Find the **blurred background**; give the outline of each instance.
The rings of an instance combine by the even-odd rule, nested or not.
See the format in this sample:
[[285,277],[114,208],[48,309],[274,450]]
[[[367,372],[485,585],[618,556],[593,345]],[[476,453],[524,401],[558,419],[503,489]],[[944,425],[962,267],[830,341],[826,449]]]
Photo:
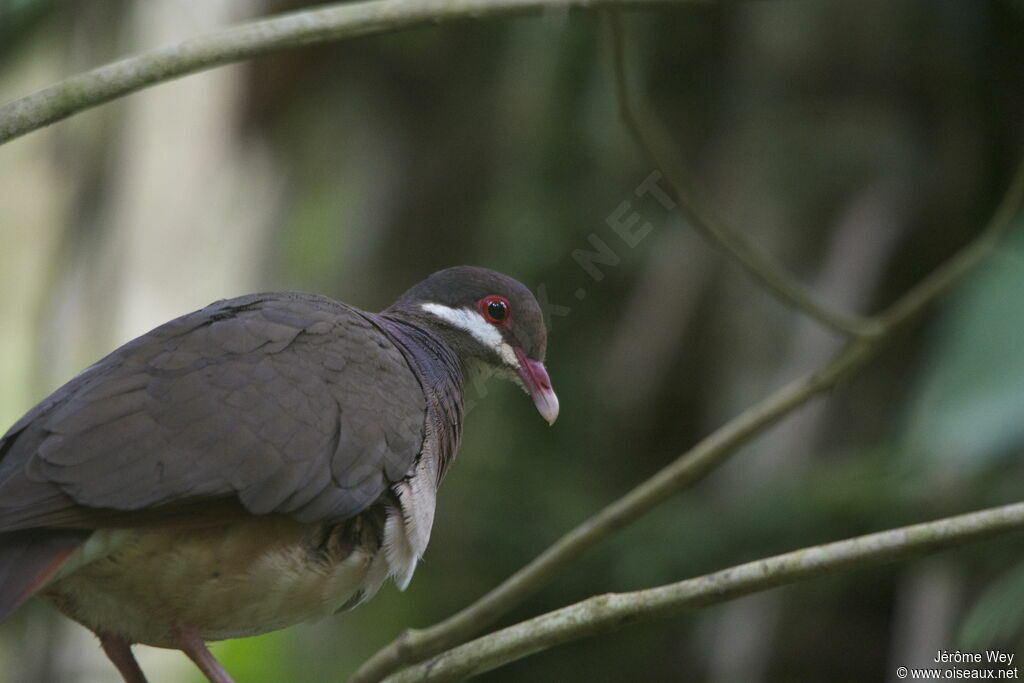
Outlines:
[[[282,54],[182,79],[116,101],[0,147],[0,431],[87,364],[159,323],[219,299],[253,291],[291,289],[322,293],[376,311],[435,269],[465,262],[516,275],[551,303],[548,366],[563,409],[549,429],[520,391],[507,384],[474,385],[463,446],[442,490],[430,549],[404,595],[388,584],[372,602],[347,615],[257,638],[215,644],[214,652],[239,681],[338,681],[404,628],[430,625],[473,601],[578,523],[643,480],[732,416],[836,352],[841,342],[767,296],[639,185],[652,173],[617,120],[606,35],[592,12],[551,12],[539,17],[423,28]],[[1001,196],[1024,145],[1024,1],[822,1],[708,4],[630,13],[626,21],[631,74],[717,209],[830,302],[867,313],[886,305],[980,231]],[[863,371],[738,453],[729,464],[600,547],[501,623],[507,623],[599,593],[655,586],[794,548],[1022,499],[1024,476],[1024,229],[1022,224],[996,256]],[[1009,537],[915,562],[822,579],[544,652],[484,676],[492,681],[671,681],[888,680],[898,665],[926,664],[939,650],[996,648],[1024,657],[1024,556],[1020,538]],[[237,22],[306,5],[286,0],[0,0],[0,101],[6,101],[98,64]],[[0,628],[0,681],[115,681],[115,673],[90,634],[35,600]],[[141,647],[140,658],[153,680],[202,680],[183,654]],[[634,214],[652,227],[631,247],[608,225]],[[580,266],[581,253],[601,249],[615,257],[595,271]]]

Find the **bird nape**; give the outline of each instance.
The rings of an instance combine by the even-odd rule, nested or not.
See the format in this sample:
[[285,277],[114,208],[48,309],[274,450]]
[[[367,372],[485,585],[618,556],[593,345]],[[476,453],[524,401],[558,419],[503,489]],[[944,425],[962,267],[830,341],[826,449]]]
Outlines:
[[404,590],[430,538],[437,489],[457,450],[462,429],[464,376],[488,368],[522,385],[549,424],[558,416],[558,402],[545,369],[546,332],[540,307],[526,286],[493,270],[464,266],[439,271],[410,289],[385,311],[372,314],[321,296],[297,293],[256,294],[218,302],[167,323],[113,351],[36,405],[0,439],[0,622],[36,593],[94,632],[126,682],[146,681],[130,649],[136,643],[183,650],[212,682],[231,681],[204,642],[255,635],[351,608],[371,598],[389,576]]

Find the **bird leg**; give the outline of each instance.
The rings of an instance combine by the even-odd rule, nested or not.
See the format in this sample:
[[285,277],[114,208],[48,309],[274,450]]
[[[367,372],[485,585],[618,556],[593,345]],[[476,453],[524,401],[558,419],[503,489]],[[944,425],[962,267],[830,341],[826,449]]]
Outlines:
[[125,683],[147,683],[146,677],[132,653],[130,644],[123,637],[103,634],[98,634],[102,649],[121,674]]
[[197,629],[189,626],[177,625],[174,629],[179,648],[194,662],[211,683],[234,683],[233,679],[216,659],[206,646]]

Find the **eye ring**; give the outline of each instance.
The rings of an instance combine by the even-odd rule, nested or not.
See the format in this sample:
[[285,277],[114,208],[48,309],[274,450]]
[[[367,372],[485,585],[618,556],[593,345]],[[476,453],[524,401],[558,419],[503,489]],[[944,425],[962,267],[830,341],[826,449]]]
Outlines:
[[478,302],[478,307],[481,314],[487,322],[496,325],[507,325],[511,316],[511,307],[507,299],[496,295],[491,295],[485,297]]

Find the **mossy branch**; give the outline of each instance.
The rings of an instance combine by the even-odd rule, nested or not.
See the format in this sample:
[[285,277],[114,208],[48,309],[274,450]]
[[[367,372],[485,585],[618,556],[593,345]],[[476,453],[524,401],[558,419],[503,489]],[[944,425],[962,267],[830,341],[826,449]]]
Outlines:
[[384,678],[403,666],[416,663],[458,645],[524,601],[605,538],[644,515],[666,499],[693,484],[727,460],[738,448],[811,399],[830,390],[869,361],[895,333],[911,322],[974,267],[993,247],[1008,229],[1024,202],[1024,167],[1023,163],[988,226],[975,240],[872,321],[880,332],[852,340],[843,351],[820,369],[796,379],[737,416],[648,479],[560,538],[538,557],[467,608],[425,630],[408,630],[365,662],[352,678],[350,683],[370,683]]
[[[871,360],[884,345],[954,286],[994,248],[1010,228],[1024,205],[1024,165],[1022,161],[992,218],[976,238],[880,314],[862,319],[834,317],[823,307],[821,315],[811,314],[820,321],[851,336],[847,346],[823,367],[793,381],[738,415],[645,481],[561,537],[535,559],[465,609],[426,629],[408,629],[366,661],[351,677],[350,683],[376,683],[403,667],[416,664],[465,642],[527,599],[600,542],[723,464],[736,450],[815,397],[828,392]],[[771,285],[758,277],[773,294],[788,298],[785,291],[796,292],[787,285]],[[792,303],[799,309],[809,312],[800,295]],[[727,239],[720,244],[726,252],[736,255]],[[752,264],[747,267],[755,273],[762,273],[762,265]],[[675,197],[689,196],[673,186]],[[615,60],[621,69],[621,50]],[[620,85],[620,96],[626,92]]]
[[[846,348],[822,368],[788,384],[727,423],[647,480],[561,538],[535,560],[469,607],[429,629],[408,631],[364,663],[351,680],[370,683],[459,645],[518,605],[604,539],[721,465],[731,454],[812,398],[829,391],[868,362],[891,337],[951,288],[993,248],[1020,210],[1024,189],[1024,166],[1019,170],[997,213],[982,235],[881,314],[867,319],[831,309],[698,202],[677,162],[652,151],[664,148],[629,107],[620,43],[617,55],[620,102],[628,127],[672,185],[673,195],[701,231],[774,295],[849,338]],[[450,21],[507,17],[570,8],[624,8],[691,4],[697,0],[375,0],[280,15],[230,28],[115,62],[67,79],[48,88],[0,106],[0,144],[84,110],[152,85],[210,68],[299,47]],[[642,596],[650,609],[626,618],[652,618],[710,602],[710,596],[725,599],[787,582],[855,566],[858,561],[877,562],[903,558],[914,552],[943,547],[1020,525],[1020,506],[1008,507],[932,523],[954,525],[932,542],[913,535],[935,527],[921,525],[791,553],[665,587],[629,594],[629,601]],[[620,620],[621,596],[603,596],[536,618],[542,620],[584,609],[580,625],[564,631],[560,619],[540,622],[550,630],[540,646],[550,646]],[[507,641],[508,633],[527,633],[538,625],[535,619],[509,628],[437,657],[433,669],[480,647],[492,653],[489,666],[538,650],[537,641]],[[762,583],[742,578],[766,571],[772,575]],[[810,568],[794,562],[796,556],[817,558]],[[874,554],[871,543],[890,543]],[[730,571],[736,583],[723,582]]]
[[743,564],[702,576],[644,590],[596,596],[495,632],[438,655],[386,679],[386,683],[436,683],[462,680],[535,653],[579,638],[611,632],[628,625],[675,616],[688,610],[731,600],[754,593],[812,578],[907,559],[1003,534],[1024,530],[1024,502],[1003,506],[802,549]]
[[679,5],[692,4],[701,0],[370,0],[284,14],[227,28],[117,61],[71,77],[44,89],[0,106],[0,144],[80,112],[153,85],[211,68],[300,47],[327,43],[363,36],[462,20],[492,19],[539,13],[543,11],[609,7],[632,8],[660,5]]

